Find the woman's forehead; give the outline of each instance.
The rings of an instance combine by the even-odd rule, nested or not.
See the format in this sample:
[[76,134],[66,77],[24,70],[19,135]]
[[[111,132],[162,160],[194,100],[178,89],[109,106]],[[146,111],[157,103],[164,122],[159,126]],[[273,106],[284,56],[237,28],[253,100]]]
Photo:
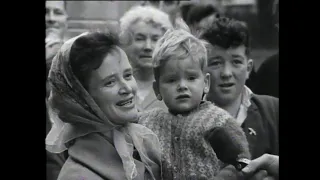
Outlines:
[[66,2],[62,1],[46,1],[45,7],[47,8],[58,9],[65,10],[65,5],[64,3]]
[[131,32],[135,34],[140,33],[155,33],[162,34],[161,29],[162,31],[161,25],[159,23],[155,23],[154,21],[150,19],[151,20],[145,20],[139,19],[137,20],[131,24],[130,28],[129,28]]

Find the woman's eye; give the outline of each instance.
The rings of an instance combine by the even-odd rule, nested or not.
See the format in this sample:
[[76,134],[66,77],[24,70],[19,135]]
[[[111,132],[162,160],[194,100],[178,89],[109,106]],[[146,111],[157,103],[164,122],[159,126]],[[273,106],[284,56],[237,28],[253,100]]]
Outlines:
[[106,87],[109,87],[114,85],[115,81],[113,80],[111,81],[109,81],[104,84]]
[[127,80],[133,79],[132,78],[132,74],[131,73],[129,74],[125,74],[124,78]]

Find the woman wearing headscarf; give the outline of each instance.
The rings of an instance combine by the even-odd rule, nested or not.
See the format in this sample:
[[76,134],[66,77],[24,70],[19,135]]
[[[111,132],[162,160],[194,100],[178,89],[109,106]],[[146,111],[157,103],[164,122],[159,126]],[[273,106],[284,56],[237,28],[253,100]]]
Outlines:
[[143,126],[136,124],[138,113],[135,103],[136,99],[137,84],[132,74],[132,69],[125,53],[118,45],[118,40],[110,33],[97,33],[84,33],[65,42],[53,60],[49,75],[49,80],[51,84],[51,91],[48,103],[49,115],[54,124],[46,139],[46,150],[55,153],[68,152],[69,156],[61,170],[58,179],[78,180],[83,179],[98,180],[102,179],[121,180],[138,180],[149,179],[156,180],[161,178],[160,151],[159,141],[152,131]]

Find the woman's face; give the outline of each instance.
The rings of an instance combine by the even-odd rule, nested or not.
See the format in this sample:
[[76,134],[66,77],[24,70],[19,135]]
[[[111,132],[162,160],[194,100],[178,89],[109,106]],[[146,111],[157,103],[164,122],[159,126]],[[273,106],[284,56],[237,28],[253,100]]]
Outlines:
[[132,68],[124,51],[118,47],[117,47],[105,56],[103,61],[100,67],[92,72],[88,82],[88,91],[98,105],[105,114],[109,119],[111,121],[116,124],[125,124],[129,122],[137,122],[137,116],[136,99],[137,85],[132,72]]
[[126,48],[126,52],[128,55],[130,59],[130,61],[134,67],[145,68],[152,68],[152,56],[154,48],[158,40],[163,34],[162,29],[161,31],[160,27],[155,27],[153,24],[144,22],[145,21],[139,21],[132,25],[131,24],[130,30],[133,36],[133,40],[131,45]]

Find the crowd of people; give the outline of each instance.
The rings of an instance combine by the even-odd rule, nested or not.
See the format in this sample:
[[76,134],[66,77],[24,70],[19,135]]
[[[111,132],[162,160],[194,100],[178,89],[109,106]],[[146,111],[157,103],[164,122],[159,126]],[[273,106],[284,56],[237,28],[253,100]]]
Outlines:
[[[211,5],[189,3],[180,5],[168,13],[148,4],[133,6],[119,20],[120,33],[107,28],[102,32],[86,32],[70,39],[64,39],[68,20],[66,1],[46,1],[46,34],[47,94],[46,98],[47,110],[47,135],[46,139],[47,167],[47,180],[81,179],[142,180],[177,179],[181,180],[196,179],[238,180],[243,179],[254,180],[279,179],[279,103],[277,77],[272,78],[267,73],[278,71],[277,66],[278,58],[277,54],[267,61],[255,72],[254,61],[250,56],[250,36],[247,24],[239,20],[221,15],[217,9]],[[274,6],[278,14],[278,0]]]

